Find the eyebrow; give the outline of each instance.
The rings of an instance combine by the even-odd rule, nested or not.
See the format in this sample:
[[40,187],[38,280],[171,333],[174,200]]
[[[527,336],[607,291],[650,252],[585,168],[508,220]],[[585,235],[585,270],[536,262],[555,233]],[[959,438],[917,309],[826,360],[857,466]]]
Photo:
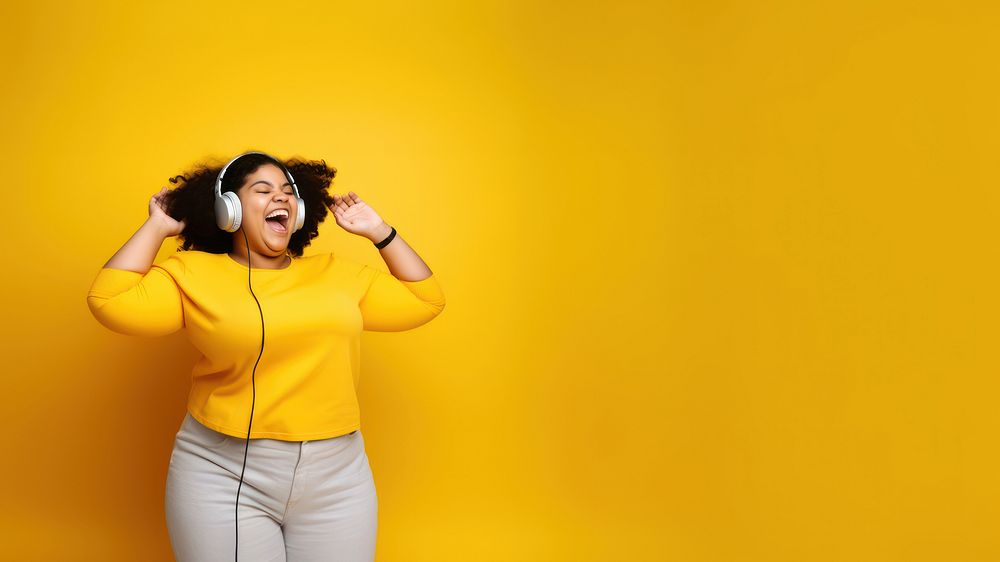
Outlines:
[[[265,180],[257,180],[259,181],[253,183],[250,187],[252,187],[257,184],[260,183],[264,183],[268,185],[268,186],[275,187],[271,183]],[[288,182],[285,182],[282,186],[282,187],[292,185]]]

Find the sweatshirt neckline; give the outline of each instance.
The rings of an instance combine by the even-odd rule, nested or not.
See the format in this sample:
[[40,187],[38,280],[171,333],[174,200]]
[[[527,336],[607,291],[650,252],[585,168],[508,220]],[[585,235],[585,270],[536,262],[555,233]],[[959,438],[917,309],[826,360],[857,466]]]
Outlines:
[[[253,272],[282,272],[291,269],[295,264],[297,260],[292,256],[290,263],[286,267],[278,269],[262,268],[252,267],[248,269]],[[247,266],[240,263],[234,259],[227,253],[223,253],[225,261],[239,268],[244,271],[247,271]]]

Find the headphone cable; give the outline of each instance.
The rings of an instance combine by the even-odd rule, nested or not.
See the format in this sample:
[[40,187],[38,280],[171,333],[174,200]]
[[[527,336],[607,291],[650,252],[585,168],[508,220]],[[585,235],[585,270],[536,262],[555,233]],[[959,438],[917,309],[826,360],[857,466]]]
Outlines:
[[242,229],[247,249],[248,269],[248,284],[252,296],[257,304],[260,313],[262,333],[261,338],[261,349],[252,371],[252,399],[250,417],[250,421],[248,426],[247,441],[244,453],[243,467],[241,470],[240,480],[237,492],[236,503],[236,561],[238,562],[238,533],[239,527],[238,523],[239,503],[239,497],[245,471],[251,431],[255,399],[255,371],[263,351],[264,345],[264,320],[262,310],[259,301],[253,292],[251,280],[251,267],[249,247],[246,231]]

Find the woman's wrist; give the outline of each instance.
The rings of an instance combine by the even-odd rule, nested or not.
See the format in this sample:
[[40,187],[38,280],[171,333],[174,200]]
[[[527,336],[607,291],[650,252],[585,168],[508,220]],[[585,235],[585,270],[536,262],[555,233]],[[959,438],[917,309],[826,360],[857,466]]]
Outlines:
[[370,241],[374,244],[378,244],[391,234],[392,230],[392,227],[383,221],[383,223],[372,232],[368,237]]
[[147,228],[157,233],[165,239],[178,235],[176,224],[171,225],[161,218],[153,217],[148,217],[142,228]]
[[142,225],[141,229],[153,232],[165,239],[171,236],[169,227],[161,220],[154,217],[148,217],[144,224]]

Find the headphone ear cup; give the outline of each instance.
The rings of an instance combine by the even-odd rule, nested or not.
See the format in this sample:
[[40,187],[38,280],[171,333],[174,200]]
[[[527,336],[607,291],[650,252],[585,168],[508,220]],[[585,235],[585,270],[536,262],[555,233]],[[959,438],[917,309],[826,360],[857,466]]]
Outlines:
[[242,207],[238,196],[233,192],[229,191],[223,193],[221,197],[216,198],[215,203],[215,210],[217,226],[221,229],[227,232],[234,232],[238,230],[242,221]]
[[242,206],[238,196],[235,192],[225,192],[224,196],[230,201],[234,219],[231,228],[231,232],[235,232],[240,228],[242,221]]
[[226,198],[222,197],[215,197],[214,202],[214,211],[216,224],[219,229],[228,232],[231,224],[231,214],[228,209],[229,204]]
[[305,218],[305,201],[301,198],[297,198],[297,214],[295,226],[293,233],[299,230],[303,227]]

